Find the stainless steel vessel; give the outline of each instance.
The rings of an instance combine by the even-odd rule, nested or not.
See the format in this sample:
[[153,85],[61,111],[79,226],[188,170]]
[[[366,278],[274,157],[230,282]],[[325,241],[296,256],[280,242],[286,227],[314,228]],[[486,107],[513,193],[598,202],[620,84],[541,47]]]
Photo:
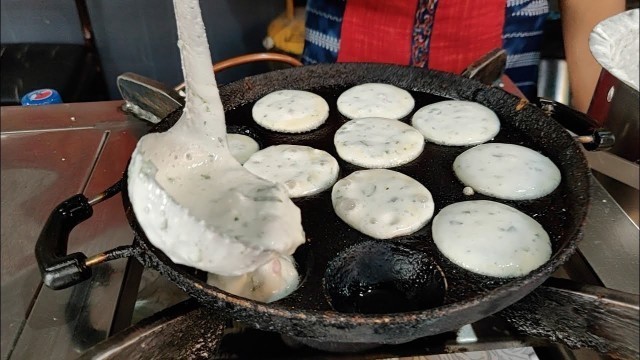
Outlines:
[[600,122],[600,124],[610,130],[614,135],[616,139],[614,146],[608,151],[636,164],[640,164],[639,139],[639,133],[640,112],[639,108],[640,100],[640,93],[635,89],[625,83],[613,75],[605,68],[603,68],[588,111],[589,115]]
[[615,144],[609,151],[591,152],[586,155],[595,176],[625,210],[633,221],[638,224],[640,217],[638,202],[640,194],[640,164],[638,131],[639,133],[640,99],[638,89],[640,81],[638,68],[639,56],[639,42],[638,35],[640,16],[637,8],[604,20],[593,29],[590,38],[590,49],[598,63],[603,67],[587,114],[599,124],[601,128],[606,128],[615,138]]
[[640,94],[638,90],[638,63],[639,59],[638,48],[638,9],[633,9],[607,19],[597,25],[591,33],[590,42],[591,51],[599,64],[603,67],[587,114],[594,118],[614,134],[616,139],[615,145],[608,151],[638,165],[640,161],[639,148],[638,144],[640,113]]

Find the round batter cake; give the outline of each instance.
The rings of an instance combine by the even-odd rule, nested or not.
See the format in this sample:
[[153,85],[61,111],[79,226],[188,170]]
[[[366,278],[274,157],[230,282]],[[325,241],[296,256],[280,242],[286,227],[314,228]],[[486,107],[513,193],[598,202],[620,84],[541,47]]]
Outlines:
[[381,118],[363,118],[349,121],[341,126],[334,135],[334,144],[339,156],[344,160],[355,165],[368,168],[389,168],[405,164],[417,158],[422,152],[424,148],[424,138],[416,129],[400,121]]
[[292,145],[274,145],[266,148],[253,154],[243,166],[252,173],[267,180],[281,184],[285,187],[290,198],[314,195],[331,187],[338,178],[339,166],[336,160],[329,153],[308,146]]
[[494,138],[500,130],[500,121],[496,114],[488,108],[475,102],[456,100],[447,100],[424,106],[415,113],[412,118],[412,125],[421,132],[427,141],[442,145],[455,146],[465,146],[474,145],[486,142]]
[[399,119],[405,117],[413,110],[415,103],[414,99],[409,92],[405,90],[392,85],[380,83],[367,83],[352,87],[341,94],[337,101],[337,106],[340,113],[346,117],[352,119],[371,117],[378,117],[392,119]]
[[309,131],[317,128],[325,122],[328,117],[329,111],[329,107],[326,101],[318,95],[310,92],[297,90],[280,90],[271,93],[263,97],[256,102],[252,109],[252,115],[255,122],[261,126],[271,130],[286,133],[297,133]]
[[434,212],[434,202],[430,192],[426,187],[411,177],[395,171],[384,169],[366,170],[356,171],[335,183],[332,192],[332,204],[337,215],[348,225],[362,233],[377,239],[388,239],[410,234],[418,230],[428,223]]

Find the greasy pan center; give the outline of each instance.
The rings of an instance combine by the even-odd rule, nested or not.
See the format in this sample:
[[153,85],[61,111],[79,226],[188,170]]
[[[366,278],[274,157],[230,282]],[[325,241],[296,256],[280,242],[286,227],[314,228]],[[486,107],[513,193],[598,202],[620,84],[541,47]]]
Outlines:
[[[549,234],[553,249],[552,259],[540,268],[521,278],[500,279],[477,275],[456,266],[439,253],[431,237],[431,222],[414,234],[390,240],[375,240],[351,228],[339,219],[332,208],[330,189],[319,194],[293,200],[301,210],[307,242],[297,250],[295,256],[302,279],[300,288],[288,297],[272,304],[262,304],[223,293],[205,284],[206,274],[173,263],[148,242],[136,221],[125,192],[123,197],[129,220],[137,235],[138,258],[146,265],[157,269],[183,289],[206,305],[226,311],[233,318],[263,329],[277,331],[291,335],[329,341],[394,343],[451,330],[494,313],[520,299],[539,285],[575,251],[589,203],[589,171],[580,148],[562,127],[544,115],[540,110],[501,90],[450,74],[397,66],[365,64],[333,64],[283,70],[247,78],[220,88],[229,131],[245,133],[255,138],[262,148],[278,144],[304,145],[327,151],[339,161],[341,178],[361,168],[340,159],[333,144],[333,136],[337,129],[348,120],[337,111],[336,102],[339,95],[352,86],[368,82],[381,82],[395,85],[410,91],[416,102],[414,110],[400,121],[410,123],[411,116],[422,106],[447,99],[458,99],[476,101],[492,109],[500,117],[501,129],[493,141],[522,145],[540,152],[551,159],[561,170],[562,182],[554,192],[540,199],[523,201],[504,201],[478,194],[465,196],[452,168],[454,158],[470,147],[451,147],[427,143],[422,154],[413,162],[391,169],[412,177],[426,186],[434,197],[436,215],[446,205],[467,200],[495,200],[516,208],[538,221]],[[390,307],[387,315],[368,315],[353,313],[339,313],[333,310],[323,285],[326,268],[344,250],[363,241],[388,242],[434,261],[446,278],[447,290],[441,307],[405,312]],[[265,129],[254,123],[251,114],[252,104],[267,93],[281,89],[294,89],[311,91],[323,97],[330,106],[330,115],[325,124],[312,131],[300,134],[282,134]],[[153,131],[166,131],[178,118],[180,113],[174,113],[155,127]]]

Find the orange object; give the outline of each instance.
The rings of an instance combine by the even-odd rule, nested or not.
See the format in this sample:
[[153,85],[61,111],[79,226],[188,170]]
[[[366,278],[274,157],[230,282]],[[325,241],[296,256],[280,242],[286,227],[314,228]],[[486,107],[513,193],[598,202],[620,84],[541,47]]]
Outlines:
[[269,25],[267,31],[267,38],[264,43],[269,44],[268,49],[274,47],[279,50],[294,55],[301,55],[303,51],[305,38],[305,23],[304,8],[295,8],[292,0],[287,0],[285,12],[273,20]]

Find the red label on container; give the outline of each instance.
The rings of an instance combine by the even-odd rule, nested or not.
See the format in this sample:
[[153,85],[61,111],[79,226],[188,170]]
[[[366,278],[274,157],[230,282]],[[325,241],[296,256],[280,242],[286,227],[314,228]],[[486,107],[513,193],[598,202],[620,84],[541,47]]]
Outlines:
[[37,92],[38,93],[33,94],[30,96],[30,100],[43,100],[49,97],[53,94],[52,90],[46,89],[42,90]]

